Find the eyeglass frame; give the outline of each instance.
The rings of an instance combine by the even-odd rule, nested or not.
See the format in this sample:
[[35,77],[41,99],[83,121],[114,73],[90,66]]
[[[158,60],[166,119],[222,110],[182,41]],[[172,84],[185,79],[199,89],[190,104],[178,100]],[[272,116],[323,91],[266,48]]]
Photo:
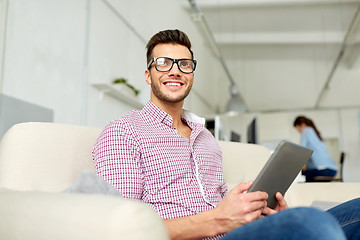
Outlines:
[[[151,64],[154,63],[155,69],[160,72],[169,72],[173,67],[174,63],[176,63],[178,67],[178,68],[182,73],[189,74],[194,72],[196,68],[197,62],[195,59],[189,59],[185,58],[179,59],[174,59],[167,57],[154,57],[149,61],[147,65],[147,69],[150,69]],[[164,71],[158,70],[155,61],[159,58],[163,58],[168,59],[172,61],[172,64],[168,71]],[[184,72],[179,66],[178,62],[182,60],[188,60],[192,61],[193,64],[193,68],[191,72]]]

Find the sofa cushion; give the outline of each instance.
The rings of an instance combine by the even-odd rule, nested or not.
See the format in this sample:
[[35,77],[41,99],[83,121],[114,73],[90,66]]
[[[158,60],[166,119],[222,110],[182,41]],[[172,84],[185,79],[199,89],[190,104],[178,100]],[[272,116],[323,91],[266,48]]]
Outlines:
[[52,193],[36,191],[16,191],[0,188],[0,202],[2,207],[0,209],[0,239],[27,240],[80,240],[84,239],[89,240],[95,240],[104,239],[108,240],[125,239],[139,240],[148,239],[165,240],[169,239],[167,233],[165,226],[162,221],[152,208],[138,201],[126,199],[121,197],[107,196],[96,194],[58,193]]

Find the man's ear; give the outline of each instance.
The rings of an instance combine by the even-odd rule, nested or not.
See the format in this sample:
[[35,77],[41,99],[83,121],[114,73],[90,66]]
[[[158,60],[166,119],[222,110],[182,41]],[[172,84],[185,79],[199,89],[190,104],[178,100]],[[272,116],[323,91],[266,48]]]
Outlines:
[[151,77],[150,70],[148,69],[146,70],[145,71],[145,79],[148,85],[151,85]]

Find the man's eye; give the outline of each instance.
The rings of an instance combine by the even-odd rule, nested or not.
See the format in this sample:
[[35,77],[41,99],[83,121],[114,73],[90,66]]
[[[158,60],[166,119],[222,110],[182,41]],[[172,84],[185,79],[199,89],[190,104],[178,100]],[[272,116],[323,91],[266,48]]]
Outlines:
[[180,64],[182,67],[190,67],[191,66],[191,62],[187,61],[181,61]]
[[166,61],[162,59],[161,60],[157,60],[157,64],[160,65],[166,65]]
[[166,66],[167,65],[171,65],[172,61],[171,61],[167,59],[158,59],[157,62],[158,65]]

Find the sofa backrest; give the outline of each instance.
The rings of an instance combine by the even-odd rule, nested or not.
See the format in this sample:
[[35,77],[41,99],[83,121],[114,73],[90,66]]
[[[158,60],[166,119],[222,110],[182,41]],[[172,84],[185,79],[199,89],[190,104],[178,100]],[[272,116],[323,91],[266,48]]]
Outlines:
[[230,189],[234,187],[238,184],[242,182],[246,182],[255,179],[270,156],[270,151],[263,146],[255,144],[251,144],[234,142],[218,141],[220,147],[221,147],[223,155],[223,170],[224,178],[227,184]]
[[[103,129],[99,128],[87,127],[54,123],[22,123],[15,125],[9,129],[0,142],[0,187],[10,188],[16,190],[36,190],[52,192],[57,192],[62,191],[73,184],[83,169],[88,169],[94,172],[94,167],[91,154],[93,145]],[[259,145],[220,141],[218,141],[223,153],[223,170],[225,180],[231,188],[238,183],[255,179],[255,178],[268,158],[270,154],[266,148]]]
[[82,169],[89,169],[94,171],[94,167],[92,162],[91,151],[97,137],[103,129],[54,123],[22,123],[12,126],[3,137],[0,143],[0,187],[10,188],[16,190],[35,190],[55,192],[62,191],[72,184],[78,176]]

